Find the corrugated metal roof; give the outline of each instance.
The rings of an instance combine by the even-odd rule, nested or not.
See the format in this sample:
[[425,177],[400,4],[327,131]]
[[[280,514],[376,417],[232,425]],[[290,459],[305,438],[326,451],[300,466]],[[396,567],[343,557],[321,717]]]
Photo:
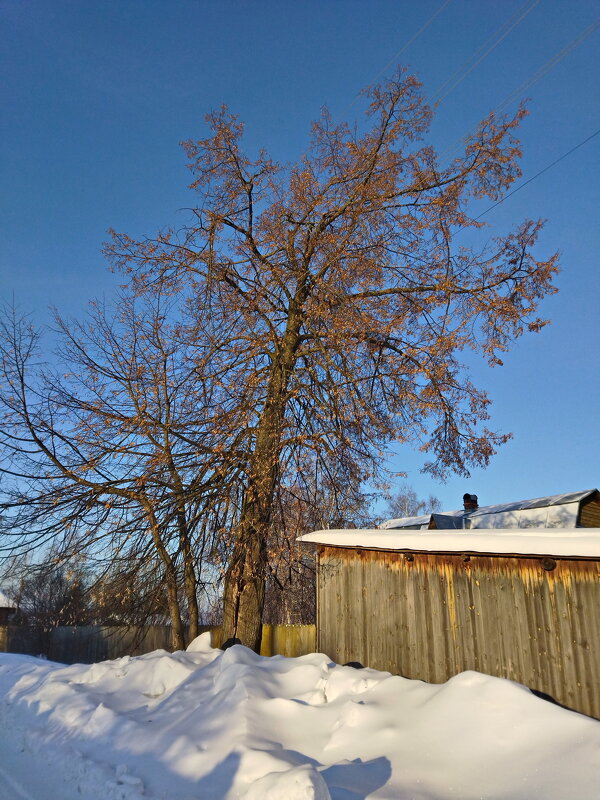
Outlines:
[[416,529],[427,526],[431,518],[431,514],[409,517],[389,520],[382,523],[379,527],[383,529],[400,527],[403,528],[414,528]]
[[546,507],[565,504],[580,501],[594,493],[597,489],[591,489],[582,491],[562,494],[551,496],[519,501],[508,503],[482,507],[472,512],[468,512],[470,516],[476,516],[484,514],[499,513],[509,511],[522,510]]
[[380,529],[427,529],[433,516],[439,529],[462,528],[464,520],[488,515],[556,506],[578,502],[595,493],[597,489],[586,490],[500,504],[484,506],[472,511],[456,510],[418,516],[389,520],[381,524]]

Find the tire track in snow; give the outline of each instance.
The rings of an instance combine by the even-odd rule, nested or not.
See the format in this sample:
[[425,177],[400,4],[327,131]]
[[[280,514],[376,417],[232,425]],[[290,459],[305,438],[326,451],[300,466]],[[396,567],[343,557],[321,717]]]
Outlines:
[[[29,793],[20,783],[11,777],[1,765],[0,768],[0,797],[4,800],[38,800],[34,796]],[[11,792],[7,792],[3,786],[10,787]]]

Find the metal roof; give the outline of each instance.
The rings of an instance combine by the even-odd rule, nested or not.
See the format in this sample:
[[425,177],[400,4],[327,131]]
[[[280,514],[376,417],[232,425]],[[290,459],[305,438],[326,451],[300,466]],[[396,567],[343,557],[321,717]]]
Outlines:
[[[597,492],[597,489],[586,490],[506,503],[480,507],[475,510],[457,510],[431,514],[389,520],[381,524],[380,529],[417,529],[427,527],[433,516],[439,528],[453,528],[462,527],[462,520],[486,515],[556,506],[572,503],[579,502]],[[458,518],[455,523],[450,519],[443,518]]]

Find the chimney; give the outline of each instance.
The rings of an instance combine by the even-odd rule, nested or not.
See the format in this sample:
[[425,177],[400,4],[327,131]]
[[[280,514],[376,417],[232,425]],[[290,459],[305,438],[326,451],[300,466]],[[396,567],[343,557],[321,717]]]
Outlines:
[[477,495],[465,493],[463,496],[463,503],[465,511],[474,511],[478,509],[478,499]]

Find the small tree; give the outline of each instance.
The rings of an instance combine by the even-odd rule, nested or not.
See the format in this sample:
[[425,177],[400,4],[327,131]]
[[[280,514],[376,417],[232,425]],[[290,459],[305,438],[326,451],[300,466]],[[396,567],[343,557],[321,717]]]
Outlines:
[[[26,626],[24,636],[19,645],[50,656],[52,631],[59,626],[89,625],[95,621],[94,607],[90,592],[91,576],[84,561],[78,557],[65,562],[51,551],[38,561],[34,561],[29,554],[17,555],[2,560],[2,585],[9,590],[11,598],[17,609],[11,620],[12,625]],[[19,643],[19,631],[15,636]]]
[[30,626],[37,627],[46,632],[57,626],[72,626],[89,624],[93,617],[93,612],[90,606],[84,575],[68,566],[49,564],[31,566],[26,574],[20,579],[15,595],[21,621]]
[[404,482],[390,498],[385,509],[385,514],[387,519],[393,519],[416,516],[441,511],[441,501],[436,497],[431,495],[426,499],[420,499],[413,487]]

